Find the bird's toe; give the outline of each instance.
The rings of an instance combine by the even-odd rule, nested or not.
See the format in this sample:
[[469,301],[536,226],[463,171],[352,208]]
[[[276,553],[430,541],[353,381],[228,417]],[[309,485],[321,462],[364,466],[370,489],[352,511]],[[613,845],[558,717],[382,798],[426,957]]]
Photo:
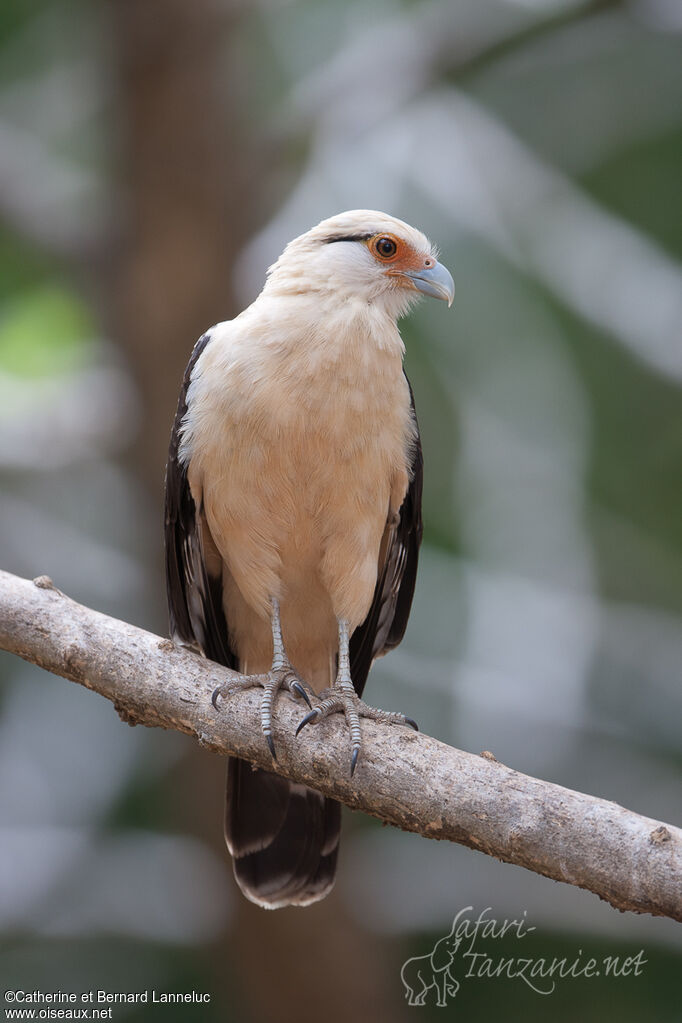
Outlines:
[[343,713],[350,733],[351,752],[350,773],[352,778],[355,771],[362,748],[362,737],[360,723],[360,718],[367,718],[389,724],[407,725],[418,731],[417,722],[398,712],[385,711],[366,704],[355,692],[350,690],[350,684],[338,683],[326,692],[324,699],[302,719],[296,730],[296,736],[309,724],[317,722],[334,713]]

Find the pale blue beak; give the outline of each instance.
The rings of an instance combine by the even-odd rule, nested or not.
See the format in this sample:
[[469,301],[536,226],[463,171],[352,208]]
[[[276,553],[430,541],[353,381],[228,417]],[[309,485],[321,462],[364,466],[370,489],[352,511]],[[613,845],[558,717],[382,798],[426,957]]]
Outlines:
[[451,274],[443,264],[436,262],[434,266],[413,271],[401,271],[402,275],[407,276],[416,289],[428,296],[444,300],[451,306],[455,295],[455,285]]

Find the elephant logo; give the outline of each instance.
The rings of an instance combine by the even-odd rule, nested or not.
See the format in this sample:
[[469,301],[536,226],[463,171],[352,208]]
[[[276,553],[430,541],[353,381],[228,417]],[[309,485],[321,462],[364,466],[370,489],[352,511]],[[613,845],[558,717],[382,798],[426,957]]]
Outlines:
[[412,957],[403,964],[401,971],[401,978],[405,988],[405,996],[410,1006],[423,1006],[431,989],[435,989],[438,1007],[446,1007],[448,996],[455,997],[460,987],[459,982],[451,975],[450,970],[461,942],[461,938],[456,932],[457,917],[454,919],[451,932],[437,941],[431,952],[425,955]]

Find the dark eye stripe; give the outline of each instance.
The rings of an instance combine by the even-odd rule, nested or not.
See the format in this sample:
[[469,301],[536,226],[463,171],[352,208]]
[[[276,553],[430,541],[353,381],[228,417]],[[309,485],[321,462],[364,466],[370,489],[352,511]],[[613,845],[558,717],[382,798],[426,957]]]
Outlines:
[[369,232],[371,233],[366,233],[351,235],[346,235],[332,236],[324,239],[324,243],[328,244],[338,242],[345,242],[366,241],[373,237],[375,233]]

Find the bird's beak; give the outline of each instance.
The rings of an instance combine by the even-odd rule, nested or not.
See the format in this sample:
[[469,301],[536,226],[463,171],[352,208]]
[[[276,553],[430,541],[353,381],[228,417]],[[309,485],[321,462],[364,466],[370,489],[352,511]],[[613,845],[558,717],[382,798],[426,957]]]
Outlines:
[[443,264],[437,261],[433,267],[416,270],[402,271],[402,275],[406,276],[417,290],[428,296],[444,300],[451,306],[455,295],[455,285],[451,274]]

